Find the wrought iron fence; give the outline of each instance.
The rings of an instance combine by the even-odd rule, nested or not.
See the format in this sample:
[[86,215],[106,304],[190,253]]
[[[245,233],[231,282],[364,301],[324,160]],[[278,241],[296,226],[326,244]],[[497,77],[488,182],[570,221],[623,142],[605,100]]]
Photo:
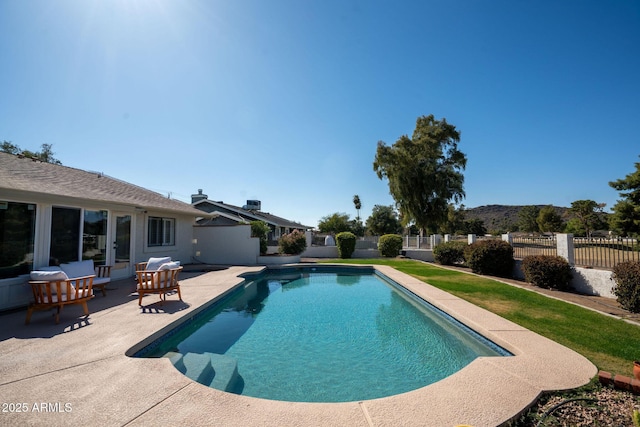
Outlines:
[[516,237],[514,236],[511,243],[514,250],[514,258],[521,259],[527,256],[538,255],[557,255],[557,243],[554,236]]
[[577,266],[612,269],[616,264],[627,261],[640,261],[640,245],[636,239],[626,238],[576,238],[573,239],[575,263]]

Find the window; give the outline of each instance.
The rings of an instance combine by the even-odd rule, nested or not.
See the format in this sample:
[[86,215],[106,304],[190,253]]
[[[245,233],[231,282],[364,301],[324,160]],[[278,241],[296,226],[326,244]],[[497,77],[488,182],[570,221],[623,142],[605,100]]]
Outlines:
[[171,246],[175,245],[175,218],[148,217],[148,246]]
[[81,226],[80,222],[81,214],[81,210],[76,208],[71,208],[53,207],[52,212],[51,238],[50,251],[50,265],[57,265],[79,260],[80,242],[80,230]]
[[19,203],[0,201],[0,279],[15,277],[22,274],[27,274],[32,268],[33,264],[35,229],[36,206],[33,204]]
[[84,210],[83,235],[82,260],[93,259],[95,265],[104,265],[106,262],[107,238],[107,218],[108,214],[106,210],[94,211]]
[[52,207],[52,214],[50,257],[49,265],[56,265],[81,260],[93,259],[96,265],[106,264],[107,238],[107,222],[108,212],[104,210],[94,211],[76,208]]

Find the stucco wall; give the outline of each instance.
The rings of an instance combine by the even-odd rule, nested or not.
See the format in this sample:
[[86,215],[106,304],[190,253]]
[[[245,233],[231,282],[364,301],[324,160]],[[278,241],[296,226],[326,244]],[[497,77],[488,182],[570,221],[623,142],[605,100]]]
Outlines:
[[[195,218],[191,216],[183,216],[172,213],[165,213],[149,211],[144,213],[138,213],[135,218],[137,226],[135,228],[135,252],[135,262],[140,262],[147,261],[150,257],[169,256],[174,260],[178,260],[183,264],[192,263],[193,245],[192,241],[194,228],[193,226]],[[175,218],[176,227],[175,234],[175,246],[147,246],[146,235],[147,237],[148,216]]]
[[[571,285],[577,292],[588,295],[593,295],[611,298],[616,298],[611,289],[615,284],[612,278],[612,272],[608,270],[591,269],[580,267],[574,267],[572,270],[572,275]],[[513,277],[519,279],[524,280],[524,274],[522,270],[522,260],[516,260],[513,273]]]
[[612,291],[612,287],[616,284],[612,278],[612,271],[582,268],[580,267],[575,267],[571,284],[577,291],[584,294],[601,296],[603,297],[616,298]]
[[[193,235],[197,242],[194,246],[194,261],[210,264],[237,265],[255,265],[259,254],[259,238],[251,238],[251,227],[248,225],[222,226],[209,226],[193,227]],[[195,254],[199,251],[199,255]]]

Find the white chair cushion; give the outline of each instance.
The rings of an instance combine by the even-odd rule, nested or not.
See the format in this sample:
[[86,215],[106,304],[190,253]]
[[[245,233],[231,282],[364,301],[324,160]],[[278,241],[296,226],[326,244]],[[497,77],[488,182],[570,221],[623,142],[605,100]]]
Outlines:
[[[50,282],[51,293],[53,302],[57,302],[57,287],[56,282],[63,281],[63,283],[60,283],[60,292],[63,299],[66,298],[67,290],[67,284],[66,280],[68,279],[65,273],[61,271],[57,272],[47,272],[35,271],[31,272],[31,276],[32,280],[43,281]],[[75,294],[75,287],[71,283],[70,294],[69,294],[72,299]],[[46,300],[46,284],[37,284],[41,287]],[[39,274],[41,273],[56,273],[54,274]]]
[[90,291],[86,289],[84,290],[76,291],[75,296],[77,298],[82,298],[88,296],[93,296],[93,289]]
[[171,282],[170,280],[164,281],[159,281],[155,280],[157,281],[146,281],[141,284],[138,284],[136,290],[142,289],[161,289],[169,287],[169,286]]
[[31,280],[38,281],[53,281],[68,280],[69,278],[65,272],[61,270],[54,271],[40,270],[35,271],[31,271],[30,276]]
[[168,262],[164,263],[160,266],[158,270],[170,270],[176,268],[177,268],[180,266],[180,262],[178,261],[171,261],[173,262]]
[[38,271],[62,271],[62,269],[58,266],[44,266],[46,267],[41,267],[36,270]]
[[110,282],[110,278],[108,277],[95,277],[93,280],[93,285],[100,285],[105,284]]
[[147,261],[146,270],[150,271],[154,271],[159,270],[160,266],[165,263],[171,262],[171,258],[169,257],[152,257]]
[[94,263],[92,259],[88,260],[73,262],[60,265],[61,269],[71,278],[82,277],[86,276],[95,275]]

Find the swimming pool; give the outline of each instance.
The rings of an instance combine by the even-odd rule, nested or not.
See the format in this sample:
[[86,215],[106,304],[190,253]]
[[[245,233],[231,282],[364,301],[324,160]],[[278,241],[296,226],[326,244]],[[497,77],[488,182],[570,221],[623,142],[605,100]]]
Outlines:
[[270,269],[268,273],[253,277],[235,292],[158,341],[138,352],[137,356],[154,357],[168,356],[177,368],[191,378],[206,385],[239,394],[276,400],[311,402],[340,402],[373,399],[393,395],[420,388],[453,374],[479,356],[505,356],[509,353],[460,324],[372,269],[356,269],[328,267],[299,267],[293,268]]

